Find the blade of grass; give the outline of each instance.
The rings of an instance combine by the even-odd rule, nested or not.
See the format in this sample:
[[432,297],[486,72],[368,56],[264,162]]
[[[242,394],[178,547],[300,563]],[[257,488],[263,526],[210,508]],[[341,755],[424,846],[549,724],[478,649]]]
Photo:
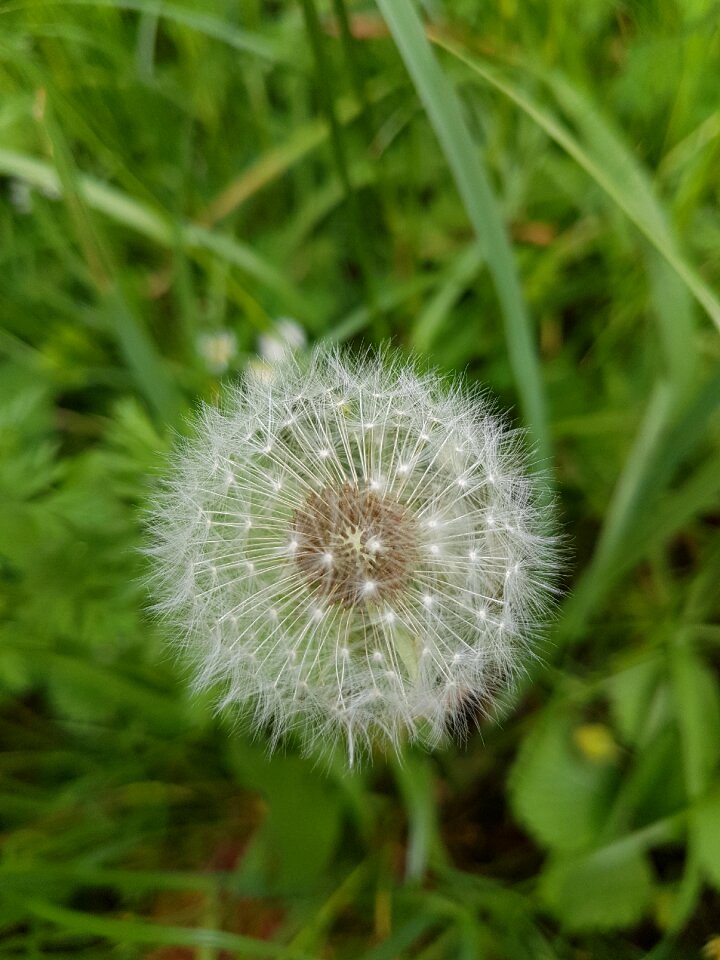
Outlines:
[[[435,276],[420,276],[395,286],[386,286],[379,297],[378,304],[381,310],[388,312],[401,303],[420,295],[437,283]],[[332,324],[323,339],[327,343],[341,343],[362,331],[370,322],[370,314],[367,306],[362,305]]]
[[651,299],[657,321],[658,331],[666,369],[678,401],[685,399],[696,385],[698,362],[697,340],[695,326],[694,303],[686,286],[663,258],[654,250],[649,250],[646,260],[651,292]]
[[304,15],[306,28],[316,65],[317,87],[323,112],[326,117],[330,133],[330,140],[334,161],[345,192],[349,218],[351,246],[359,268],[362,286],[376,335],[381,338],[388,333],[378,314],[372,278],[372,269],[368,253],[372,246],[372,239],[363,219],[356,192],[350,177],[348,158],[340,122],[336,112],[334,100],[331,94],[336,82],[331,62],[326,54],[324,38],[314,0],[300,0]]
[[[708,285],[678,250],[675,241],[669,232],[663,216],[658,216],[658,208],[648,206],[647,190],[643,188],[638,196],[622,181],[617,179],[617,163],[611,163],[607,169],[602,160],[587,150],[558,118],[502,73],[488,65],[477,56],[472,56],[449,39],[433,34],[433,42],[457,58],[485,81],[514,102],[529,116],[591,176],[604,191],[609,195],[677,273],[720,330],[720,301]],[[625,169],[627,156],[624,152],[619,165]]]
[[[663,206],[656,195],[649,176],[624,142],[588,96],[572,85],[560,74],[542,72],[542,76],[554,93],[558,101],[582,135],[585,145],[621,197],[626,211],[637,223],[644,222],[652,234],[678,258],[682,258]],[[697,353],[694,316],[687,301],[685,283],[665,259],[650,257],[649,266],[661,343],[664,348],[666,362],[677,389],[681,391],[692,381]]]
[[100,937],[114,943],[162,946],[210,947],[219,950],[226,950],[253,957],[282,958],[286,960],[311,960],[308,954],[288,948],[282,945],[220,930],[174,926],[95,915],[76,910],[58,906],[34,897],[11,896],[12,901],[32,915],[81,936]]
[[701,387],[678,419],[677,414],[678,393],[668,382],[659,382],[653,395],[614,493],[592,558],[573,593],[565,605],[559,633],[562,638],[579,638],[584,624],[617,579],[617,567],[622,564],[624,570],[630,569],[627,559],[629,549],[637,560],[642,558],[643,552],[637,553],[638,530],[646,528],[656,534],[655,520],[658,496],[673,480],[679,467],[706,434],[708,419],[720,404],[720,375],[716,375]]
[[[238,27],[226,20],[185,7],[181,7],[158,0],[45,0],[43,6],[48,8],[83,7],[109,8],[132,11],[167,19],[191,28],[242,52],[276,63],[297,68],[297,60],[289,55],[285,55],[279,44],[273,43],[266,38],[255,33]],[[3,13],[7,14],[31,6],[27,3],[19,2],[3,7]]]
[[441,333],[453,306],[462,295],[479,271],[484,261],[483,253],[479,245],[474,243],[452,260],[436,291],[416,318],[412,328],[411,339],[413,347],[419,351],[428,351]]
[[508,352],[523,413],[541,458],[546,459],[550,453],[550,440],[540,362],[529,317],[525,305],[511,245],[498,200],[495,196],[478,147],[473,141],[462,114],[458,97],[436,59],[411,0],[376,0],[408,70],[450,167],[470,221],[479,239],[501,303]]
[[[228,216],[244,204],[250,197],[287,172],[290,168],[327,142],[330,132],[328,124],[325,120],[315,120],[296,129],[276,147],[270,149],[234,178],[201,215],[200,220],[203,224],[209,226]],[[349,99],[340,98],[334,108],[338,124],[343,127],[349,125],[362,115],[362,104]],[[370,88],[366,94],[370,103],[380,102],[395,88],[384,83]]]
[[[210,226],[227,217],[245,203],[250,197],[282,175],[296,163],[310,154],[328,139],[328,127],[324,121],[315,121],[293,132],[278,146],[266,152],[229,183],[201,214],[200,223]],[[348,115],[347,120],[351,120],[356,113]]]
[[363,960],[396,960],[419,939],[425,936],[430,928],[439,925],[436,917],[425,912],[417,911],[413,917],[405,923],[398,927],[390,937],[377,946],[369,950],[363,954]]
[[[314,311],[297,290],[282,273],[257,254],[250,246],[241,243],[231,236],[215,232],[195,224],[180,225],[176,230],[164,214],[116,189],[89,176],[80,174],[77,179],[78,189],[89,206],[151,240],[171,249],[178,235],[190,253],[200,250],[207,250],[236,266],[280,295],[286,309],[301,319],[312,319]],[[0,149],[0,173],[16,176],[39,188],[59,192],[62,188],[59,177],[53,167],[44,161],[11,151]]]
[[[297,253],[323,221],[340,206],[344,198],[344,190],[338,178],[332,176],[318,189],[312,191],[294,216],[283,230],[278,239],[278,249],[288,256]],[[356,188],[364,188],[375,182],[375,172],[368,164],[362,162],[351,167],[353,182]]]
[[155,53],[159,22],[159,18],[156,13],[144,12],[140,15],[137,32],[135,59],[138,75],[147,83],[152,82],[155,68]]
[[361,122],[364,136],[367,144],[371,142],[373,136],[372,111],[371,104],[367,94],[362,67],[358,59],[357,44],[352,34],[350,23],[344,0],[332,0],[334,12],[339,26],[339,33],[349,70],[350,77],[355,97],[361,108]]
[[310,918],[293,937],[287,948],[289,951],[314,949],[316,944],[327,930],[336,920],[339,914],[357,899],[361,884],[367,881],[368,861],[361,861],[357,866],[353,868],[340,884],[310,917]]
[[99,867],[83,862],[75,862],[60,865],[44,862],[29,866],[23,863],[8,863],[0,865],[0,874],[4,890],[20,893],[28,890],[36,892],[40,883],[51,883],[55,881],[70,881],[82,885],[107,886],[132,895],[170,891],[214,893],[228,889],[237,895],[258,896],[267,895],[268,891],[256,885],[243,887],[234,875],[226,871],[218,872],[137,870]]
[[408,823],[408,834],[405,873],[405,880],[415,885],[421,883],[428,870],[432,849],[438,846],[438,833],[435,804],[433,793],[434,787],[433,773],[427,756],[410,753],[394,763],[394,771],[407,813]]
[[98,224],[92,218],[71,151],[64,135],[61,123],[55,115],[54,104],[49,103],[45,117],[45,130],[52,144],[58,179],[80,247],[87,263],[101,307],[140,392],[161,422],[175,422],[183,406],[182,397],[163,365],[160,355],[151,337],[130,308],[118,279],[119,273],[112,262],[108,246]]
[[720,499],[720,456],[714,456],[705,461],[680,488],[669,493],[656,505],[651,514],[646,512],[638,525],[629,534],[620,553],[615,553],[615,561],[610,568],[605,564],[602,569],[603,578],[600,590],[592,582],[592,570],[588,568],[564,609],[558,633],[564,642],[573,642],[582,638],[582,628],[602,597],[643,558],[660,548],[680,532],[702,512],[717,509]]
[[636,524],[636,511],[642,502],[648,463],[653,462],[665,436],[668,420],[674,406],[675,394],[666,382],[660,382],[653,393],[632,447],[626,458],[624,467],[605,515],[605,519],[591,560],[569,602],[565,605],[563,618],[560,628],[560,637],[568,640],[578,638],[586,620],[612,582],[611,573],[615,560],[629,528]]

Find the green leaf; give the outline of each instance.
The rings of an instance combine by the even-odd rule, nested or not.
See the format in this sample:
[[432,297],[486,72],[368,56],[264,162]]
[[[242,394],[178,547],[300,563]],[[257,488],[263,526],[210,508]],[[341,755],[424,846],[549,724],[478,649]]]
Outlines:
[[100,722],[115,717],[129,718],[136,723],[146,723],[156,729],[178,735],[184,732],[188,720],[182,701],[174,700],[167,691],[152,686],[146,677],[133,677],[127,669],[123,672],[85,658],[73,656],[46,649],[33,648],[28,652],[33,654],[35,671],[44,678],[51,698],[60,716],[73,720]]
[[299,757],[275,755],[271,760],[258,747],[239,741],[231,745],[230,757],[242,784],[261,793],[268,805],[268,817],[256,839],[256,852],[265,871],[274,878],[282,889],[308,890],[325,872],[339,839],[344,800],[334,785]]
[[695,799],[704,793],[720,759],[720,694],[716,677],[691,648],[679,642],[671,655],[671,675],[675,699],[676,715],[681,737],[686,790],[690,799]]
[[551,452],[544,390],[538,354],[500,204],[494,193],[478,147],[473,141],[462,113],[458,97],[436,59],[411,0],[376,0],[413,81],[451,170],[467,214],[482,248],[502,306],[507,349],[525,418],[531,430],[541,459]]
[[32,675],[26,660],[19,651],[6,649],[1,645],[4,638],[0,631],[0,700],[7,695],[22,695],[32,684]]
[[575,930],[605,930],[624,927],[639,921],[647,907],[652,893],[652,874],[644,853],[621,842],[579,858],[552,859],[543,872],[540,887],[541,896],[546,905],[567,928]]
[[613,767],[585,759],[572,743],[573,721],[569,714],[552,707],[538,722],[523,744],[510,776],[509,788],[512,807],[517,819],[542,844],[558,851],[568,852],[584,848],[597,841],[609,809],[610,792],[615,780]]
[[720,890],[720,791],[716,793],[698,805],[692,812],[690,818],[690,826],[691,842],[703,870],[715,887]]
[[410,752],[395,763],[395,775],[406,807],[408,820],[408,846],[406,858],[406,878],[413,882],[420,882],[425,875],[432,850],[442,848],[438,840],[437,813],[434,793],[435,789],[434,773],[430,760],[425,756]]
[[632,745],[646,739],[652,718],[657,715],[658,685],[662,676],[662,662],[658,657],[634,664],[611,677],[609,684],[610,705],[615,723],[624,740]]

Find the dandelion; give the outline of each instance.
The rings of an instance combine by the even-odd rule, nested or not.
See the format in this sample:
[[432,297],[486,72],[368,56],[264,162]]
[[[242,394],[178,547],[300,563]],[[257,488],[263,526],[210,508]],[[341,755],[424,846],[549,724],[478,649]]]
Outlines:
[[204,407],[194,436],[176,452],[171,473],[152,508],[151,533],[157,607],[173,624],[173,635],[194,664],[197,688],[219,690],[218,705],[240,707],[255,729],[267,730],[271,746],[291,732],[309,749],[342,744],[350,762],[375,745],[398,750],[407,740],[434,746],[451,733],[461,733],[472,710],[485,709],[497,690],[524,668],[551,592],[555,554],[536,478],[527,472],[521,437],[505,425],[479,393],[432,372],[421,372],[390,352],[356,357],[320,348],[307,361],[289,353],[280,358],[271,379],[251,372],[227,393],[222,409]]

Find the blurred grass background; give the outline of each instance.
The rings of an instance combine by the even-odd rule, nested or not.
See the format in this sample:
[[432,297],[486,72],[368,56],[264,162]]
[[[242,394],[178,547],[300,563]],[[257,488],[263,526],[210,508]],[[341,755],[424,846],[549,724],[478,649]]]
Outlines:
[[[720,106],[720,8],[714,0],[432,2],[324,0],[177,0],[4,0],[0,19],[0,956],[23,958],[414,958],[612,960],[720,957],[720,601],[720,301]],[[199,396],[208,399],[288,328],[308,339],[368,344],[388,339],[489,385],[529,434],[555,481],[572,555],[561,611],[530,677],[466,745],[354,772],[322,771],[289,750],[273,758],[188,696],[184,679],[147,614],[139,547],[143,499],[165,451]]]

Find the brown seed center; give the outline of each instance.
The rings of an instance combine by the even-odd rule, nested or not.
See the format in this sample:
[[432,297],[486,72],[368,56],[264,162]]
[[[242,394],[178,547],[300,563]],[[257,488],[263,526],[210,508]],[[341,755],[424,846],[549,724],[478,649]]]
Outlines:
[[296,510],[293,518],[294,552],[295,561],[309,585],[323,597],[347,607],[383,603],[398,593],[406,584],[411,574],[417,554],[418,537],[415,520],[408,510],[395,500],[349,483],[336,486],[328,486],[308,496],[303,506]]

